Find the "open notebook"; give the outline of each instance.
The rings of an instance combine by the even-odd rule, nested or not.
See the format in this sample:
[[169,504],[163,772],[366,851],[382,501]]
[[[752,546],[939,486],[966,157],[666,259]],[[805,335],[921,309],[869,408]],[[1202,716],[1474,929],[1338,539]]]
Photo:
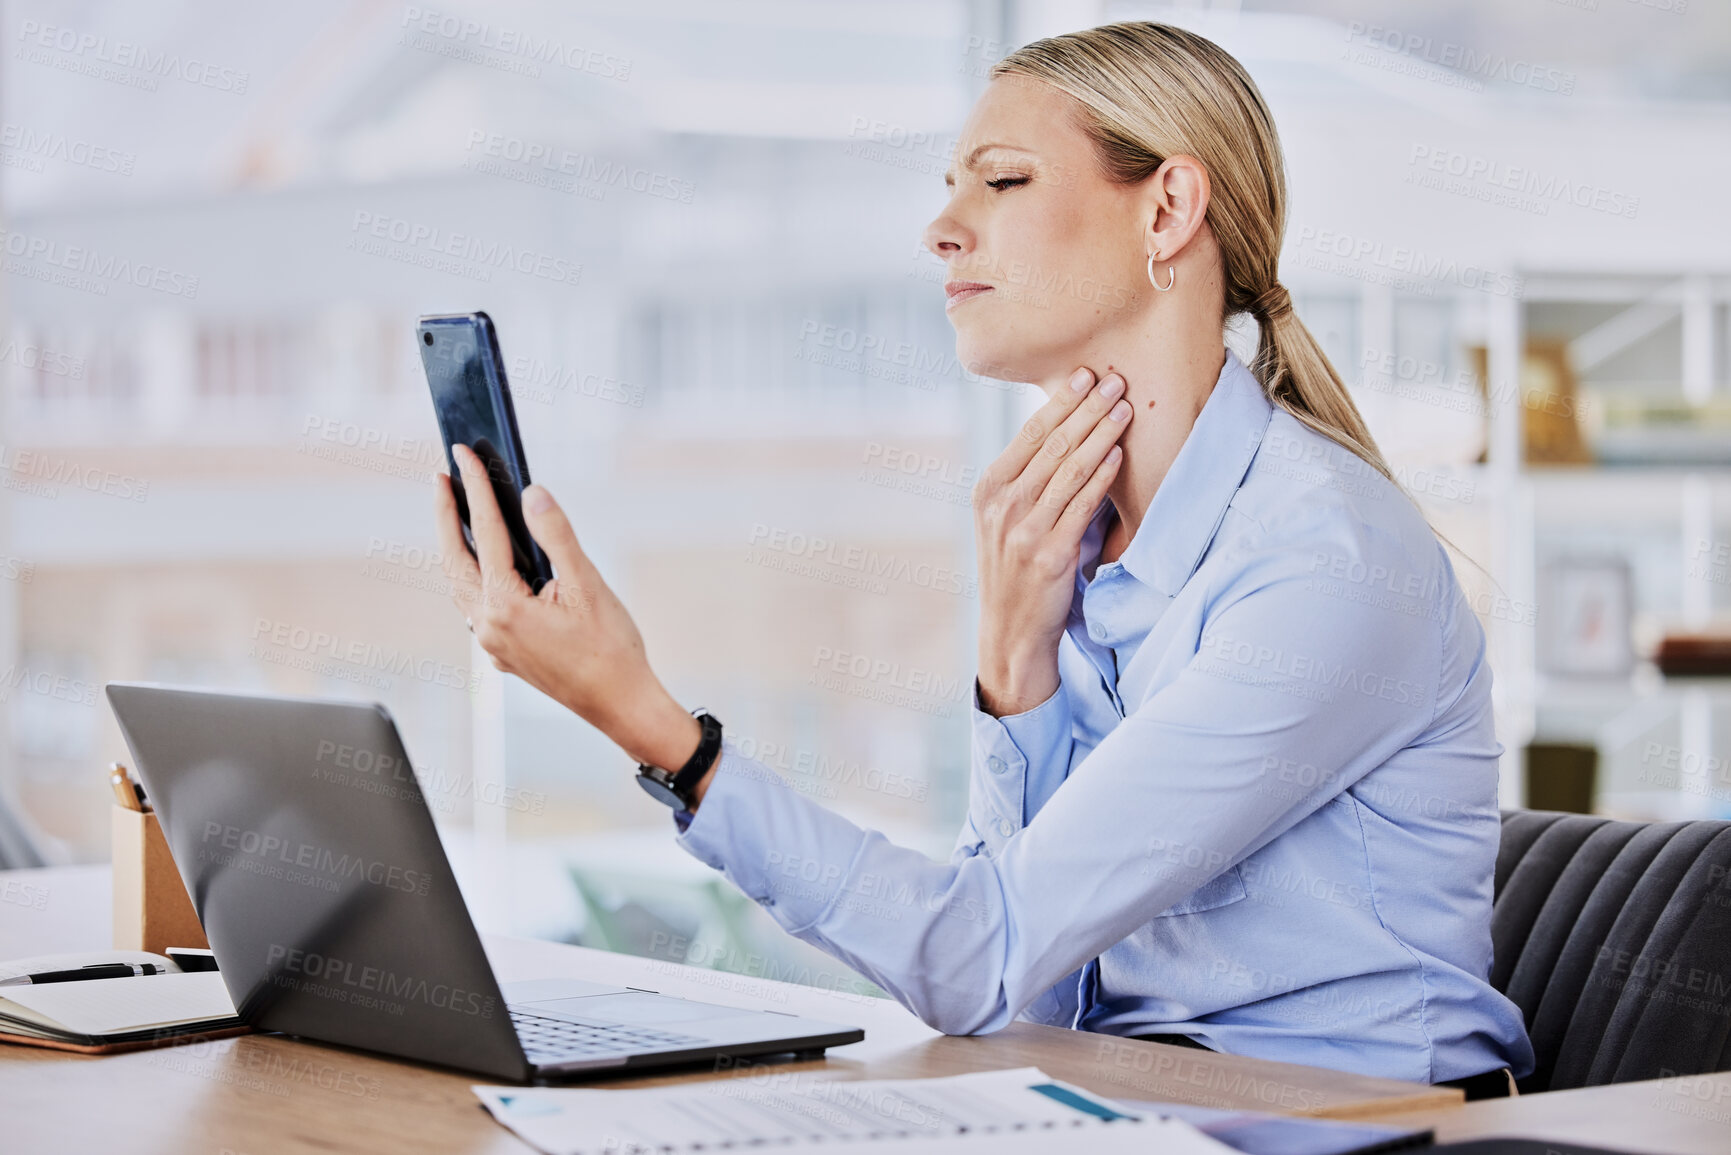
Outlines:
[[0,987],[0,1041],[91,1053],[104,1053],[187,1041],[191,1037],[213,1037],[242,1033],[248,1029],[236,1013],[219,972],[186,973],[164,956],[138,951],[109,951],[96,953],[41,956],[0,963],[0,978],[107,962],[152,963],[168,973],[143,976]]

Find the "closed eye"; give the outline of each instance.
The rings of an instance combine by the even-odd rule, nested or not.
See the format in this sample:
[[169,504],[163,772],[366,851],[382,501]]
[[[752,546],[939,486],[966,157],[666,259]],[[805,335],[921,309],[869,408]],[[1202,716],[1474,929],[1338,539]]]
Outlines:
[[996,191],[1002,191],[1029,183],[1030,178],[1023,176],[1006,176],[984,181],[986,186]]

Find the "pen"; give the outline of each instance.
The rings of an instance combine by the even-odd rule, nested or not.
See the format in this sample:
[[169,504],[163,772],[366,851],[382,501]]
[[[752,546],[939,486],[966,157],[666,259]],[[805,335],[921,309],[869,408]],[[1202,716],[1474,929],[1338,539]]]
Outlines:
[[118,803],[125,809],[142,812],[150,809],[146,803],[142,787],[132,778],[129,770],[119,762],[109,764],[109,781]]
[[94,964],[80,968],[41,972],[0,979],[0,987],[140,976],[167,973],[155,964],[108,963],[104,964]]

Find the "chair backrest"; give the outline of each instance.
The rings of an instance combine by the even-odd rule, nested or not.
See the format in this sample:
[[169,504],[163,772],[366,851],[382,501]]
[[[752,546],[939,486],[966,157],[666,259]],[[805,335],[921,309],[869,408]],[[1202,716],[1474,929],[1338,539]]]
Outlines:
[[1731,1069],[1731,821],[1640,823],[1544,811],[1505,811],[1495,877],[1492,984],[1521,1007],[1538,1062],[1521,1091],[1541,1091]]

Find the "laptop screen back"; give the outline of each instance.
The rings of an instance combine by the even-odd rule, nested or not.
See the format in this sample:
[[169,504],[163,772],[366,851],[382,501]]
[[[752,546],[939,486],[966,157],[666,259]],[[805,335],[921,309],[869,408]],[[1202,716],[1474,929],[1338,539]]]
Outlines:
[[383,706],[110,683],[106,692],[236,1007],[252,1026],[515,1079],[527,1078],[529,1067],[394,724]]

